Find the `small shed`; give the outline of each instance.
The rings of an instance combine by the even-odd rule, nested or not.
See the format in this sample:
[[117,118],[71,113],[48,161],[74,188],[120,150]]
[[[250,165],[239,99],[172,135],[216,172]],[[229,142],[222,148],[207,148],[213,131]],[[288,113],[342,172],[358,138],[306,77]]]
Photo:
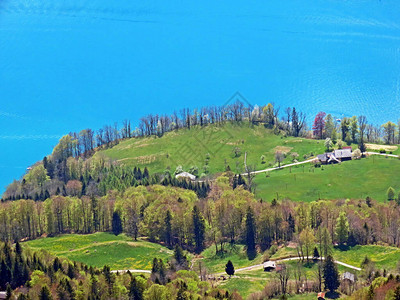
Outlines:
[[319,294],[318,292],[317,299],[318,300],[325,300],[325,292],[320,292]]
[[265,272],[270,272],[276,270],[276,263],[273,261],[266,261],[268,262],[264,262],[263,267]]
[[329,153],[325,153],[323,154],[319,154],[317,157],[319,161],[323,164],[326,164],[329,158],[328,159],[328,154],[331,154]]
[[6,299],[7,293],[6,291],[0,291],[0,299]]
[[174,177],[179,178],[184,178],[194,181],[196,178],[196,176],[187,172],[182,172],[178,174]]
[[347,271],[346,272],[342,274],[342,281],[349,281],[350,283],[354,283],[355,281],[355,276],[354,274]]

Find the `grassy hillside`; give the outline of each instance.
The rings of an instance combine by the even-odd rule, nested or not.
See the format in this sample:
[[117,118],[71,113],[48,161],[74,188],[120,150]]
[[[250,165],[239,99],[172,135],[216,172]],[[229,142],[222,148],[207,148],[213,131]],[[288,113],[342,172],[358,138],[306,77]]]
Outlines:
[[[272,131],[263,126],[237,125],[227,124],[223,126],[208,126],[203,128],[197,127],[189,130],[183,129],[175,132],[171,132],[160,138],[152,137],[126,140],[110,149],[99,151],[96,155],[103,154],[126,165],[143,167],[147,166],[151,172],[163,172],[169,165],[173,171],[180,164],[187,171],[193,164],[199,168],[199,174],[203,173],[207,152],[210,156],[208,164],[210,174],[225,171],[225,162],[234,171],[243,169],[245,152],[248,151],[247,160],[248,165],[255,165],[257,169],[263,169],[268,167],[270,163],[275,164],[274,154],[277,149],[287,153],[286,163],[291,162],[292,158],[290,154],[295,152],[299,154],[298,160],[304,160],[303,155],[312,153],[316,154],[324,152],[323,142],[298,138],[275,135]],[[241,151],[240,157],[234,157],[232,151],[237,146]],[[261,154],[266,157],[265,164],[261,164]]]
[[228,260],[231,260],[234,265],[236,269],[262,263],[262,255],[258,254],[256,258],[250,261],[247,256],[243,245],[235,245],[232,249],[228,244],[226,247],[226,253],[223,255],[216,255],[215,246],[211,246],[205,250],[201,253],[202,261],[206,267],[209,273],[216,273],[225,272],[225,266]]
[[[251,293],[262,291],[268,282],[269,283],[273,280],[277,280],[277,272],[266,272],[262,269],[254,269],[236,273],[234,277],[229,279],[225,281],[220,281],[220,287],[224,288],[230,291],[238,291],[242,296],[245,300]],[[301,271],[310,279],[314,279],[317,268],[317,264],[313,262],[308,263],[310,264],[300,263]],[[298,261],[293,261],[289,262],[284,262],[288,268],[291,275],[290,280],[294,280],[293,275],[299,263]],[[316,294],[309,294],[305,295],[297,295],[292,299],[312,299],[316,298]],[[340,273],[348,271],[354,273],[354,271],[345,267],[338,265],[338,269]]]
[[94,233],[96,234],[83,235],[73,234],[34,240],[23,243],[23,247],[29,247],[34,250],[46,250],[52,254],[60,257],[64,257],[96,267],[102,267],[107,264],[112,270],[129,269],[136,269],[151,270],[152,258],[157,257],[166,260],[172,255],[172,251],[160,245],[141,240],[135,241],[131,238],[123,234],[117,236],[107,233]]
[[386,199],[386,192],[389,186],[395,188],[397,192],[400,190],[400,182],[397,177],[400,172],[400,160],[395,158],[389,158],[378,156],[373,156],[359,160],[343,162],[342,164],[330,165],[324,166],[320,168],[312,168],[307,164],[290,169],[286,169],[270,172],[267,178],[265,173],[257,175],[255,181],[257,184],[257,196],[266,200],[270,201],[274,198],[282,199],[287,198],[296,201],[311,201],[320,199],[363,198],[369,196],[376,200],[383,201]]
[[[333,257],[337,260],[357,267],[361,267],[362,262],[367,255],[375,264],[376,268],[381,270],[385,269],[390,272],[396,272],[397,264],[400,259],[400,248],[392,247],[388,246],[372,245],[358,245],[349,249],[350,250],[343,251],[337,248],[333,248]],[[280,257],[297,256],[297,249],[285,247],[287,248],[280,248],[276,254],[271,258],[276,259]],[[346,269],[339,265],[339,269]]]

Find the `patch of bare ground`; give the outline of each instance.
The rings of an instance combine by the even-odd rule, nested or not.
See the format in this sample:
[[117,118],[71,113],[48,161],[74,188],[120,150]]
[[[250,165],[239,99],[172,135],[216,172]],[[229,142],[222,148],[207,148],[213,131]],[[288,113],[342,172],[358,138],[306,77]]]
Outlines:
[[366,148],[370,150],[380,150],[382,149],[386,151],[396,151],[398,148],[398,146],[393,145],[389,145],[371,144],[366,144]]
[[274,149],[274,152],[279,151],[280,151],[286,154],[290,152],[293,148],[293,147],[280,146],[276,146]]

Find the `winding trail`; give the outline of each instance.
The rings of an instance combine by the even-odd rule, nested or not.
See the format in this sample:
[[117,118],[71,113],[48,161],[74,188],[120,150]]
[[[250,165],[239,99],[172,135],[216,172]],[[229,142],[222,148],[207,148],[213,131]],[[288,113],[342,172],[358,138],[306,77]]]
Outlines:
[[[254,270],[263,269],[263,264],[257,264],[251,266],[235,269],[235,274],[239,272]],[[358,267],[339,261],[335,261],[336,264],[341,265],[348,268],[352,269],[356,271],[361,271],[362,269]],[[288,258],[284,258],[284,259],[271,260],[277,263],[279,263],[289,261],[300,260],[303,258],[299,257],[292,257]],[[217,276],[226,275],[226,273],[224,272],[220,272],[218,273],[212,274],[212,276]],[[320,260],[324,260],[325,258],[321,257]]]

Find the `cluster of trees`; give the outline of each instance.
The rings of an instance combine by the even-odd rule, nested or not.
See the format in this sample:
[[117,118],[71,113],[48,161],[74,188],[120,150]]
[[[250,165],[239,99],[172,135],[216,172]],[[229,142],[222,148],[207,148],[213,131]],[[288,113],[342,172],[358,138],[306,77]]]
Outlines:
[[373,143],[380,143],[391,144],[400,143],[400,118],[397,125],[390,121],[380,126],[375,126],[372,124],[368,124],[367,118],[364,116],[343,117],[342,119],[336,119],[330,114],[327,115],[325,112],[319,112],[316,116],[312,128],[314,137],[321,139],[329,138],[334,144],[344,142],[348,144],[354,143],[359,144],[359,147],[362,152],[366,151],[365,144],[366,142]]
[[[317,241],[326,248],[334,243],[342,245],[370,244],[382,242],[399,247],[400,235],[400,208],[396,202],[378,203],[372,199],[323,201],[308,203],[285,201],[279,203],[275,200],[270,203],[256,200],[253,194],[242,186],[232,187],[235,175],[229,171],[215,180],[206,198],[200,200],[194,191],[168,186],[156,185],[132,187],[123,192],[111,191],[102,197],[74,197],[54,196],[41,203],[30,200],[11,201],[0,204],[0,239],[11,241],[26,238],[35,238],[46,233],[50,235],[69,232],[84,233],[113,230],[113,214],[118,214],[123,232],[134,237],[147,236],[150,240],[162,243],[172,248],[177,245],[194,252],[200,252],[207,246],[214,244],[217,253],[225,251],[226,244],[246,243],[249,257],[253,256],[255,251],[268,249],[272,244],[288,241],[297,241],[299,246],[299,255],[307,259],[312,253],[311,245]],[[327,254],[326,250],[320,249],[320,253]]]
[[200,281],[196,273],[188,270],[188,259],[180,247],[176,246],[172,257],[165,264],[161,259],[154,258],[151,277],[148,279],[143,276],[134,276],[129,272],[121,274],[111,272],[109,267],[105,266],[101,269],[97,269],[78,263],[55,257],[43,251],[39,252],[24,251],[18,242],[13,246],[7,243],[0,244],[0,290],[7,290],[6,299],[39,299],[43,300],[60,299],[130,299],[134,300],[159,299],[242,299],[238,294],[211,287],[209,283]]
[[25,175],[21,181],[15,181],[9,185],[3,196],[3,200],[30,199],[37,201],[42,201],[47,199],[51,196],[56,195],[77,197],[86,196],[94,197],[103,196],[109,191],[115,189],[121,192],[132,186],[159,184],[175,186],[195,191],[200,198],[206,197],[209,190],[209,182],[189,182],[185,180],[178,180],[168,172],[164,174],[150,174],[146,166],[143,171],[137,167],[132,168],[118,164],[100,155],[98,155],[88,159],[68,157],[62,177],[59,177],[54,170],[53,156],[44,158],[42,163],[35,165],[29,173]]

